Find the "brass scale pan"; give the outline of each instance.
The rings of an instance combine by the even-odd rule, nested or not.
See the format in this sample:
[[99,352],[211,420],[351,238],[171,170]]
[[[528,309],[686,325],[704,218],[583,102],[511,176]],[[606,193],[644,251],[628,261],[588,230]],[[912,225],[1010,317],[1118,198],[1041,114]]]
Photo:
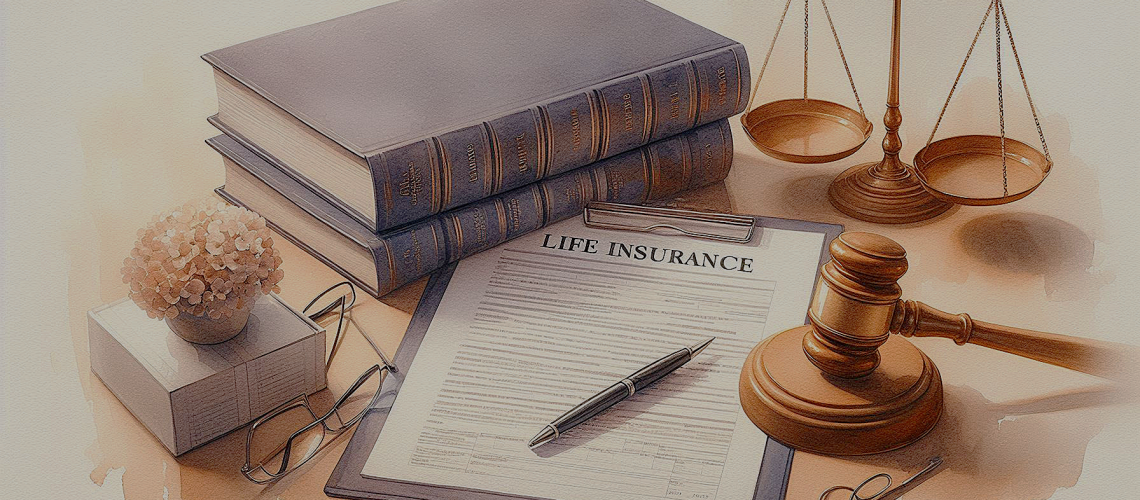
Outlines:
[[834,102],[805,98],[780,100],[769,102],[747,112],[742,118],[743,126],[752,143],[766,155],[782,160],[797,163],[823,163],[835,161],[849,156],[862,147],[872,133],[873,125],[859,112]]
[[[748,111],[741,117],[743,128],[754,145],[765,154],[781,160],[798,163],[822,163],[835,161],[854,154],[869,138],[873,127],[864,112],[825,0],[821,2],[858,106],[858,111],[834,102],[808,98],[808,15],[809,0],[804,1],[804,90],[802,99],[786,99],[769,102]],[[787,0],[748,104],[749,109],[758,92],[759,87],[790,6],[791,0]]]
[[[915,156],[913,169],[922,186],[937,199],[961,205],[996,205],[1016,201],[1032,193],[1046,178],[1053,165],[1028,88],[1004,10],[999,0],[994,0],[990,4],[976,34],[928,142]],[[859,103],[859,112],[835,102],[806,98],[806,44],[805,40],[805,91],[803,99],[786,99],[769,102],[747,111],[741,118],[743,128],[753,144],[764,154],[785,161],[807,164],[832,162],[852,155],[865,144],[873,129]],[[963,135],[932,141],[975,45],[991,11],[994,12],[997,47],[998,86],[1001,135]],[[1003,21],[1040,137],[1044,153],[1022,142],[1005,137],[1004,105],[1001,93],[1001,32]],[[775,43],[774,37],[753,91],[754,98]],[[845,67],[846,63],[837,34],[835,40]],[[829,22],[830,18],[825,0],[821,0]],[[777,38],[784,19],[782,15],[776,31]],[[790,5],[789,0],[784,9],[785,16]],[[852,79],[852,89],[859,101]]]

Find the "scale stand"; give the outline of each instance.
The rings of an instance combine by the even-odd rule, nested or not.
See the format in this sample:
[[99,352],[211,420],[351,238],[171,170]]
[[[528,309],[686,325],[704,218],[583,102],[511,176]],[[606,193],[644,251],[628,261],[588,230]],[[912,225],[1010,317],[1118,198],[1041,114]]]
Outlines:
[[903,119],[899,107],[899,97],[901,0],[894,0],[890,73],[887,108],[884,118],[886,133],[883,142],[884,157],[881,161],[853,166],[839,175],[829,187],[828,195],[832,205],[842,213],[858,219],[879,223],[912,223],[932,218],[949,210],[954,205],[936,199],[922,186],[911,168],[898,159],[902,144],[898,131]]

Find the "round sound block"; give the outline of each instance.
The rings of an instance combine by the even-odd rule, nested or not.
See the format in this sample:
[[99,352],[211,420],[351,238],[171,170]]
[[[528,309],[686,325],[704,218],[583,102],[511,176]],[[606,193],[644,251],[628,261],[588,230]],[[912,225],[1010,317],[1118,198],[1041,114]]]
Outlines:
[[739,390],[742,407],[753,423],[770,436],[794,448],[830,455],[864,455],[890,451],[914,442],[930,431],[940,417],[943,406],[942,384],[938,370],[929,358],[905,339],[892,335],[879,349],[881,363],[871,374],[860,378],[846,379],[823,374],[805,355],[802,345],[803,337],[812,331],[810,325],[785,331],[766,340],[753,349],[746,360],[741,373]]

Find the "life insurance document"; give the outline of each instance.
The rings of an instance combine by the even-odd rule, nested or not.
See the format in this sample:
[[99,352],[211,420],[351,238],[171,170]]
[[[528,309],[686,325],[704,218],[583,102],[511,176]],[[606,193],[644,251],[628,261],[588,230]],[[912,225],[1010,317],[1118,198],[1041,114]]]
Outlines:
[[[367,476],[563,500],[640,499],[752,499],[767,438],[744,414],[738,402],[738,375],[748,352],[766,336],[804,323],[825,235],[821,233],[758,228],[750,244],[723,243],[689,238],[587,228],[580,220],[568,220],[466,259],[457,267],[362,473]],[[661,357],[711,337],[717,340],[685,366],[538,449],[528,449],[527,442],[546,424],[589,397]]]

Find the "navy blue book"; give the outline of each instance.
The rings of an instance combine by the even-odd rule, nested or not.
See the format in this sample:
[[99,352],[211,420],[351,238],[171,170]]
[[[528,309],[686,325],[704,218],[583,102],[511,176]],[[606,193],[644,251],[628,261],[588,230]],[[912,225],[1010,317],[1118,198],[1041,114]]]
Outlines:
[[203,58],[214,67],[220,111],[210,121],[229,135],[244,137],[262,156],[287,167],[298,180],[368,228],[380,232],[557,175],[743,111],[747,100],[749,69],[745,49],[739,44],[643,0],[405,0],[278,33],[205,54]]
[[209,139],[207,143],[223,155],[226,167],[225,185],[216,190],[225,200],[262,214],[276,231],[377,297],[457,260],[550,224],[580,214],[587,203],[594,200],[636,204],[669,197],[686,190],[722,181],[726,177],[732,162],[732,137],[726,118],[645,146],[402,226],[377,234],[327,201],[276,165],[225,134]]

